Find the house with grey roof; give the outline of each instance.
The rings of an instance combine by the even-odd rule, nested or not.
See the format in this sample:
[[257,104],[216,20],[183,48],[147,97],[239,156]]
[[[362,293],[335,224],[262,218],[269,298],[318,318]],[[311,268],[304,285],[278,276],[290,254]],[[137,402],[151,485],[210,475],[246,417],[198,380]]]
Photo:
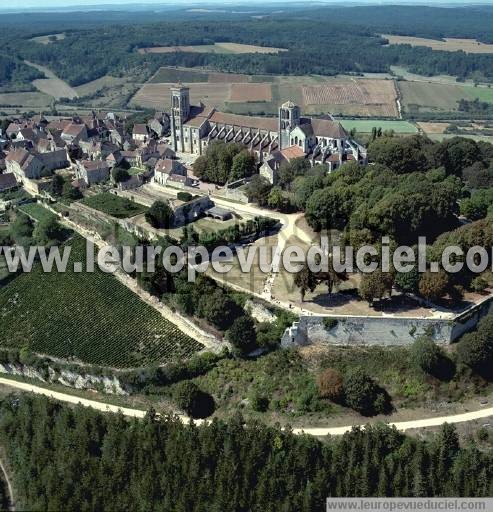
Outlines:
[[0,192],[5,192],[13,189],[18,187],[18,183],[14,174],[12,173],[3,173],[5,174],[0,174]]
[[104,160],[81,160],[77,161],[76,174],[76,178],[84,181],[88,186],[107,181],[109,178],[109,166]]

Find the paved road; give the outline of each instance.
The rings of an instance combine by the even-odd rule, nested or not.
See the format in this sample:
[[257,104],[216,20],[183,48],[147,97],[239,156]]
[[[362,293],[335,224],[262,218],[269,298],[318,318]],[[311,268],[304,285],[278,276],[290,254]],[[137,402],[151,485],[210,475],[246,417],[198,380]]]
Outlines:
[[[104,403],[50,390],[45,388],[22,382],[0,377],[0,384],[16,388],[21,390],[44,395],[60,401],[87,406],[103,412],[116,412],[120,411],[125,416],[141,418],[145,417],[146,411],[137,409],[126,408]],[[478,410],[460,414],[450,415],[403,422],[388,423],[393,426],[402,432],[411,429],[431,427],[436,427],[447,423],[452,424],[466,422],[493,416],[493,407]],[[303,433],[316,436],[337,435],[341,435],[351,430],[354,425],[347,425],[349,426],[337,427],[297,428],[292,430],[295,434],[299,434]],[[185,423],[190,421],[189,417],[182,415],[178,415],[179,419]],[[195,420],[195,424],[201,424],[204,420]]]

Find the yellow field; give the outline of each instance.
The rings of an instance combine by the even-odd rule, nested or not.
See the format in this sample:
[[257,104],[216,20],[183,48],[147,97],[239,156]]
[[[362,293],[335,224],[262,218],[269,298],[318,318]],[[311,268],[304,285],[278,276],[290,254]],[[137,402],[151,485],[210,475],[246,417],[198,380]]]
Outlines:
[[467,53],[493,53],[493,44],[488,44],[482,43],[474,39],[445,38],[443,41],[430,39],[406,36],[399,36],[384,34],[381,36],[388,39],[390,44],[409,44],[413,46],[425,46],[435,50],[452,51],[457,51],[461,50]]
[[436,122],[418,122],[417,125],[424,133],[429,134],[443,134],[449,125],[449,123],[443,122],[442,123]]

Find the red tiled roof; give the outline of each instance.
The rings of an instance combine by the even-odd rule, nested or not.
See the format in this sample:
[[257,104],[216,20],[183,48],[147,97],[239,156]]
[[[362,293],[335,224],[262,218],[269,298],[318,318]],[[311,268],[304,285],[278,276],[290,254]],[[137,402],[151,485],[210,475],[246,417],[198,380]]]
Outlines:
[[302,148],[296,145],[294,145],[289,147],[282,150],[281,153],[288,161],[295,158],[301,158],[305,157],[305,154]]
[[76,124],[72,123],[70,124],[64,128],[63,133],[65,135],[76,136],[80,134],[85,128],[85,125],[81,124]]

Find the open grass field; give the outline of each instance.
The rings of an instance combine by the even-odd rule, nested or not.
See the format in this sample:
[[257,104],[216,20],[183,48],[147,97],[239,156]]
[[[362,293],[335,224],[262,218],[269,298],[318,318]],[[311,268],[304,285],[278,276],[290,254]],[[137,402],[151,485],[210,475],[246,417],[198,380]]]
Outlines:
[[361,133],[370,133],[374,127],[380,128],[384,131],[388,130],[392,130],[396,133],[408,134],[417,133],[417,129],[415,125],[407,121],[399,120],[398,121],[373,119],[371,120],[351,120],[339,119],[339,121],[348,132],[354,128]]
[[488,44],[482,43],[474,39],[446,38],[443,40],[428,39],[424,38],[383,34],[382,36],[389,40],[389,44],[408,44],[412,46],[424,46],[434,49],[432,50],[452,51],[463,51],[467,53],[493,53],[493,44]]
[[73,273],[73,262],[85,262],[85,240],[77,236],[73,241],[68,271],[64,273],[55,272],[44,273],[39,265],[30,273],[23,273],[0,290],[0,311],[2,322],[0,333],[0,345],[19,348],[26,346],[35,352],[87,363],[121,368],[141,366],[153,363],[165,363],[175,358],[183,358],[202,348],[201,344],[191,339],[141,300],[113,276],[97,270],[92,273]]
[[358,79],[351,77],[295,76],[261,76],[221,73],[210,73],[205,70],[163,67],[145,84],[141,87],[129,104],[134,107],[159,108],[170,108],[170,95],[169,88],[177,82],[183,82],[190,87],[191,99],[192,103],[202,102],[221,109],[241,114],[250,114],[261,113],[275,115],[280,104],[290,99],[302,108],[303,113],[316,115],[329,112],[339,115],[350,115],[376,117],[397,117],[397,93],[394,80]]
[[278,53],[286,50],[281,48],[267,47],[235,43],[220,42],[210,45],[178,46],[158,47],[142,48],[138,50],[140,54],[153,53],[158,54],[180,52],[205,53],[230,54],[244,54],[259,53],[263,54],[272,53]]
[[117,196],[108,192],[86,197],[79,202],[100,211],[108,215],[118,218],[128,218],[143,213],[147,210],[147,207],[134,202],[128,199]]
[[28,203],[21,205],[18,209],[36,221],[39,221],[47,219],[56,217],[55,214],[40,204],[38,203]]
[[65,33],[56,33],[54,34],[50,34],[31,38],[30,41],[45,45],[50,44],[55,41],[51,40],[53,39],[57,41],[65,39],[66,36]]

